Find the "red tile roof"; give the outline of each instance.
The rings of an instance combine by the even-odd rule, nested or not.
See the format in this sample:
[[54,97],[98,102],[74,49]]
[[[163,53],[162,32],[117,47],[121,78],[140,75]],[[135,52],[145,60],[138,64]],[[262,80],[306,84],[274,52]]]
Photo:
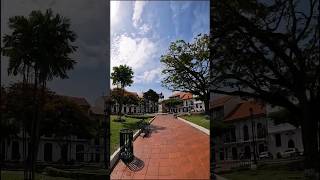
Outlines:
[[259,103],[255,101],[246,101],[239,104],[238,105],[224,120],[226,122],[228,122],[236,120],[240,120],[248,118],[251,116],[250,111],[249,109],[252,108],[253,115],[255,118],[258,117],[265,116],[266,114],[266,106],[263,104]]
[[231,96],[224,96],[220,97],[217,97],[217,98],[210,101],[209,107],[210,109],[222,106],[228,101],[234,97]]
[[186,100],[194,98],[193,97],[192,93],[186,92],[178,92],[169,97],[178,97],[183,100]]

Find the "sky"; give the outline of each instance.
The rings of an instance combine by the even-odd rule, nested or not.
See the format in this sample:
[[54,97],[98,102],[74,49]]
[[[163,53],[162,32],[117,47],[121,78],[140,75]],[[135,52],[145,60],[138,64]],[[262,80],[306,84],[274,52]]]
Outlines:
[[[7,25],[9,17],[20,15],[26,16],[33,10],[41,10],[43,11],[51,7],[54,13],[58,13],[63,16],[69,18],[71,22],[71,30],[75,32],[78,38],[73,45],[79,46],[78,47],[77,51],[70,56],[77,62],[73,70],[68,72],[69,79],[56,79],[48,83],[48,87],[58,94],[71,96],[82,97],[86,98],[89,103],[93,104],[99,95],[100,96],[106,92],[108,72],[107,67],[108,60],[106,54],[109,52],[107,46],[109,29],[107,25],[107,5],[105,1],[97,0],[13,0],[1,0],[1,38],[5,34],[10,33],[10,30]],[[1,82],[3,86],[13,82],[17,81],[17,77],[7,76],[7,69],[8,59],[5,57],[1,57],[2,61],[1,72]]]
[[[78,46],[78,50],[71,56],[77,63],[72,71],[68,71],[69,79],[58,79],[48,82],[48,87],[58,94],[70,96],[85,97],[92,106],[100,95],[101,96],[106,92],[108,73],[110,73],[108,63],[111,63],[111,67],[126,64],[132,67],[134,71],[134,84],[127,90],[138,92],[144,92],[151,88],[159,93],[162,92],[167,98],[172,92],[166,89],[161,86],[161,72],[162,66],[160,62],[160,56],[166,53],[171,42],[181,39],[191,42],[198,33],[209,33],[209,1],[111,1],[111,33],[107,25],[107,6],[105,1],[96,0],[1,0],[1,37],[11,32],[7,25],[9,17],[20,15],[26,16],[33,10],[40,10],[44,11],[50,7],[54,12],[70,19],[71,23],[71,28],[77,35],[77,39],[74,45]],[[8,76],[7,72],[8,58],[1,56],[1,84],[6,86],[9,84],[18,81],[19,77]],[[110,48],[111,61],[107,59],[108,47],[108,33],[110,33],[111,49]]]
[[117,66],[125,64],[133,68],[134,74],[134,83],[126,90],[138,92],[145,92],[149,89],[153,89],[158,93],[162,92],[166,98],[172,94],[172,92],[161,86],[161,80],[163,75],[161,73],[163,66],[160,61],[160,57],[166,53],[171,42],[181,39],[189,42],[193,41],[194,37],[200,33],[209,33],[209,1],[111,1],[111,67]]

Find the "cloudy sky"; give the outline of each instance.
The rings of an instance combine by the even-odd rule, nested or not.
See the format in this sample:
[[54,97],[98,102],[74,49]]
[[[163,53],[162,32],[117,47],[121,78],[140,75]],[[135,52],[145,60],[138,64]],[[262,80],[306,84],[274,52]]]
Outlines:
[[121,1],[111,1],[111,67],[122,64],[126,64],[132,67],[134,72],[134,82],[132,86],[127,89],[138,92],[146,91],[151,88],[159,93],[162,92],[167,97],[173,92],[161,87],[161,72],[162,66],[160,62],[160,56],[167,52],[170,42],[180,39],[187,41],[192,41],[195,36],[200,33],[209,33],[209,1]]
[[[71,21],[71,29],[76,33],[78,37],[75,44],[79,48],[72,56],[77,62],[73,70],[68,73],[70,78],[62,80],[57,79],[47,84],[48,86],[59,94],[73,96],[84,97],[92,104],[98,96],[101,96],[105,91],[107,83],[107,58],[106,54],[108,51],[107,46],[108,36],[106,2],[99,0],[17,0],[1,0],[1,38],[4,34],[11,33],[7,26],[8,18],[17,15],[28,15],[33,10],[45,10],[51,7],[54,13],[58,13],[70,19]],[[6,57],[2,57],[1,83],[5,85],[15,81],[19,78],[8,77],[7,72],[7,66],[8,62]]]
[[[196,34],[209,32],[209,1],[111,1],[111,33],[107,27],[107,6],[105,1],[95,0],[1,0],[1,37],[5,34],[11,33],[7,25],[8,18],[17,15],[27,15],[33,10],[45,10],[52,7],[53,12],[61,14],[71,20],[71,29],[76,33],[78,37],[75,43],[79,50],[71,56],[77,61],[74,69],[68,73],[70,79],[56,79],[48,83],[49,88],[55,91],[59,94],[72,96],[85,97],[92,105],[99,95],[100,96],[104,93],[107,86],[107,62],[108,64],[107,55],[108,51],[107,44],[109,31],[111,34],[111,67],[122,64],[126,64],[132,67],[134,71],[134,83],[128,90],[140,92],[145,91],[151,88],[158,92],[163,92],[166,97],[172,93],[161,86],[161,71],[160,56],[166,52],[170,43],[178,39],[183,39],[190,42]],[[1,72],[1,83],[4,85],[17,81],[18,77],[8,77],[7,70],[8,59],[5,57],[1,57],[2,61]]]

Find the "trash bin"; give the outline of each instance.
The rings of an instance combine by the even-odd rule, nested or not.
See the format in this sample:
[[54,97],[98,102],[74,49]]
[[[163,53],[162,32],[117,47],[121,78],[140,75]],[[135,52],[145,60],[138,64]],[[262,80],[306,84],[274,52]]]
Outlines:
[[133,131],[129,129],[124,129],[120,130],[120,158],[125,162],[130,162],[132,161],[134,157],[133,150]]

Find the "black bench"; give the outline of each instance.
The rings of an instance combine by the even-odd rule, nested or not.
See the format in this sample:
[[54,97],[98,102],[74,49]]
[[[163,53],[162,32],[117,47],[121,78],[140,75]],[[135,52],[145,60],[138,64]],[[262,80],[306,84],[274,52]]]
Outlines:
[[144,134],[143,138],[149,135],[151,131],[150,127],[150,123],[148,122],[143,121],[145,120],[141,120],[139,123],[138,127],[140,128],[142,133],[144,133]]

